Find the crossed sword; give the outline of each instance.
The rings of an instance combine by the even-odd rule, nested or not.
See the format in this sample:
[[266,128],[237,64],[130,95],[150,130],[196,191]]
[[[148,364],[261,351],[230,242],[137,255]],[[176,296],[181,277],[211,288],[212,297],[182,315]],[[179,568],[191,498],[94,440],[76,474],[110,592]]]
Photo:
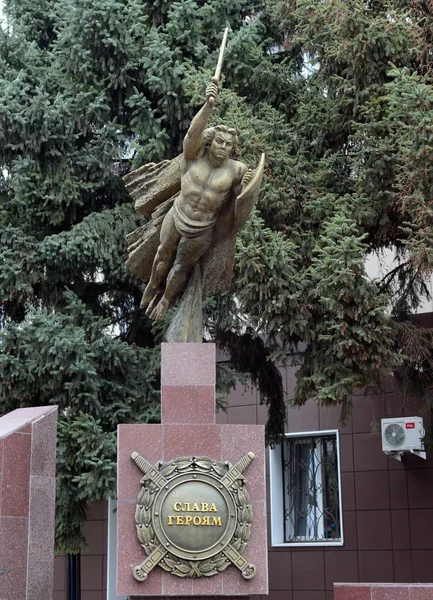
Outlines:
[[[146,580],[152,569],[165,557],[169,550],[160,545],[139,565],[133,568],[133,575],[135,579],[141,582]],[[231,544],[227,544],[221,551],[241,572],[244,579],[252,579],[256,573],[256,567],[252,564],[247,562],[235,548]],[[157,487],[161,489],[170,483],[150,463],[136,452],[133,452],[131,457],[140,469]],[[254,454],[250,452],[233,465],[221,480],[221,484],[228,488],[238,479],[243,478],[242,473],[254,458]],[[190,561],[192,569],[199,575],[194,562]]]

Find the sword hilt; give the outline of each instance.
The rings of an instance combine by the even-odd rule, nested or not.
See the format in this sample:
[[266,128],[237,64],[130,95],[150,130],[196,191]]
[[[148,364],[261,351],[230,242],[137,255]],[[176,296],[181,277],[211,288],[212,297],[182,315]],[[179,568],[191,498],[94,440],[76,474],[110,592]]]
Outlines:
[[159,487],[162,487],[167,484],[167,480],[158,472],[158,470],[145,459],[136,452],[132,452],[131,457],[140,469],[145,475],[145,479],[149,479]]
[[236,464],[232,466],[222,479],[222,483],[228,487],[232,485],[236,480],[242,478],[242,474],[255,457],[254,453],[250,452],[240,459]]
[[155,548],[151,554],[139,565],[133,568],[133,575],[136,580],[141,582],[146,580],[148,576],[151,571],[164,557],[167,553],[167,550],[160,546]]
[[233,565],[237,567],[241,572],[242,576],[246,579],[251,579],[255,576],[257,571],[255,566],[244,559],[240,554],[230,543],[227,547],[222,550],[223,554],[231,561]]

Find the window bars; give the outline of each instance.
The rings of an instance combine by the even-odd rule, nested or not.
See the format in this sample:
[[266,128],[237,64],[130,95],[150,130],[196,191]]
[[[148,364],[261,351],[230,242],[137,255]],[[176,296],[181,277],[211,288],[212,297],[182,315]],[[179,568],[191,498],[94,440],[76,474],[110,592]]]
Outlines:
[[283,484],[284,496],[283,500],[284,518],[284,541],[288,543],[305,542],[335,542],[341,540],[339,479],[338,474],[338,460],[336,435],[318,435],[302,437],[286,437],[281,445],[283,472]]

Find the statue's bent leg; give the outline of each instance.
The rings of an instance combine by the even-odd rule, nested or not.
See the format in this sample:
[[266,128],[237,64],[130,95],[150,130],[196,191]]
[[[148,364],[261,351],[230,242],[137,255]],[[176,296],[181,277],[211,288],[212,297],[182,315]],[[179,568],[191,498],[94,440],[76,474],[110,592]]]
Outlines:
[[181,237],[175,226],[171,209],[164,219],[161,227],[160,236],[160,243],[154,260],[150,279],[146,287],[140,304],[140,308],[144,308],[150,304],[155,304],[152,301],[163,287],[163,283],[173,264],[178,244]]
[[164,294],[150,316],[154,319],[159,319],[166,313],[172,302],[185,288],[194,266],[204,254],[210,246],[212,239],[213,229],[208,229],[201,235],[194,238],[190,238],[182,237],[178,245],[176,258],[167,278],[167,282]]

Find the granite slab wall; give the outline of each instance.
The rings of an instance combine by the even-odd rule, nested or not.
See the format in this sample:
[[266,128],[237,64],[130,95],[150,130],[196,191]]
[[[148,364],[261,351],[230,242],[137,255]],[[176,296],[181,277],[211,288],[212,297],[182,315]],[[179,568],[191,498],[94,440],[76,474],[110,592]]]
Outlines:
[[[162,344],[162,425],[120,425],[118,431],[118,549],[117,594],[138,597],[177,596],[190,597],[213,596],[236,597],[254,594],[268,594],[267,541],[264,426],[253,425],[215,425],[215,348],[213,344],[178,344]],[[245,473],[253,511],[252,533],[243,557],[257,567],[257,574],[252,580],[245,580],[238,569],[232,565],[220,574],[209,577],[194,578],[173,576],[157,566],[151,572],[146,582],[138,582],[133,578],[132,569],[147,557],[137,537],[134,515],[142,474],[130,457],[133,452],[137,452],[152,464],[162,461],[168,461],[183,456],[205,456],[221,462],[228,461],[234,464],[247,453],[253,452],[255,457]]]
[[39,407],[18,409],[0,418],[0,600],[51,600],[53,592],[54,527],[55,497],[55,462],[56,448],[57,406]]
[[334,586],[334,600],[431,600],[433,597],[433,584],[378,584],[374,583],[370,584],[365,583],[355,584],[342,584],[336,583]]

